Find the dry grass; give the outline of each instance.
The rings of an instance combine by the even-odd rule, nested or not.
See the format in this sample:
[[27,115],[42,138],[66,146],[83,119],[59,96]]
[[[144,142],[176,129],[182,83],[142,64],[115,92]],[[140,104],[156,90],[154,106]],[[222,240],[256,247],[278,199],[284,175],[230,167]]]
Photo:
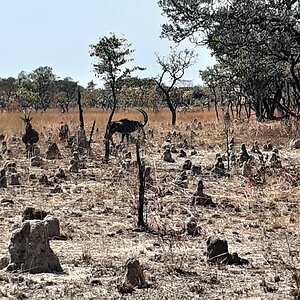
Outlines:
[[[33,126],[40,128],[51,125],[59,125],[61,122],[75,125],[78,124],[78,110],[74,109],[67,113],[66,114],[60,113],[56,110],[52,110],[50,109],[45,112],[41,111],[37,112],[33,111],[31,112],[32,122]],[[20,112],[9,112],[1,113],[0,111],[0,131],[10,131],[13,133],[18,133],[22,128],[23,123],[21,119],[23,114]],[[178,123],[188,122],[195,119],[203,121],[215,122],[215,113],[212,111],[200,111],[178,112]],[[84,111],[85,124],[89,124],[96,120],[97,125],[101,128],[105,126],[110,112],[100,110],[91,109]],[[162,109],[158,114],[152,111],[148,111],[149,118],[153,124],[161,124],[170,125],[170,112],[166,109]],[[117,120],[123,118],[136,119],[138,120],[142,118],[140,113],[134,110],[120,110],[115,113],[114,120]]]
[[[142,147],[143,157],[152,168],[154,187],[171,191],[172,195],[163,196],[150,190],[146,191],[148,224],[159,234],[141,233],[135,232],[137,203],[137,186],[136,169],[133,165],[122,167],[122,154],[111,158],[110,164],[103,164],[101,160],[103,148],[102,140],[104,127],[108,114],[100,111],[87,111],[85,117],[88,128],[95,119],[99,130],[92,145],[93,155],[86,158],[87,167],[78,174],[67,173],[67,180],[59,182],[64,193],[53,194],[50,187],[43,186],[36,181],[29,180],[29,174],[46,174],[50,177],[59,166],[67,170],[70,153],[59,141],[58,145],[63,154],[63,160],[45,161],[43,168],[33,168],[23,154],[23,145],[19,140],[9,143],[22,178],[22,185],[1,190],[0,199],[12,199],[15,205],[9,206],[0,205],[0,254],[5,256],[11,231],[20,224],[20,215],[26,206],[38,207],[49,211],[60,219],[62,232],[72,238],[66,241],[51,241],[51,246],[57,254],[66,273],[33,275],[0,273],[0,298],[59,299],[124,299],[117,291],[117,286],[124,274],[123,264],[132,256],[138,257],[145,270],[147,281],[152,283],[152,288],[135,291],[125,299],[275,299],[292,299],[290,292],[295,285],[292,279],[292,267],[299,267],[300,261],[299,249],[300,239],[300,188],[297,170],[293,173],[283,168],[267,176],[266,184],[253,186],[233,168],[230,178],[213,178],[208,170],[213,165],[216,153],[225,153],[225,137],[223,121],[217,122],[213,112],[193,112],[179,113],[176,131],[181,134],[174,139],[174,143],[180,143],[184,138],[197,149],[197,155],[192,156],[187,149],[188,157],[195,164],[201,164],[204,172],[199,176],[189,176],[188,186],[184,188],[176,185],[175,180],[185,159],[175,156],[176,162],[172,165],[161,160],[161,153],[167,132],[172,130],[169,125],[170,116],[168,111],[162,111],[158,114],[149,111],[149,123],[146,127],[154,130],[155,136]],[[284,166],[300,164],[300,152],[288,148],[289,140],[298,136],[297,124],[292,122],[257,123],[253,120],[248,123],[232,122],[230,136],[235,136],[237,153],[241,143],[247,143],[248,149],[255,139],[262,145],[269,140],[278,148]],[[205,255],[207,238],[213,234],[228,240],[229,252],[236,252],[251,262],[248,266],[215,266],[208,263]],[[43,133],[40,144],[44,154],[49,136],[55,141],[61,121],[71,123],[73,133],[78,123],[76,110],[65,115],[51,111],[44,113],[32,113],[34,127]],[[190,199],[200,177],[204,182],[205,190],[217,204],[216,208],[190,207]],[[22,126],[18,113],[0,114],[0,132],[19,137]],[[184,233],[186,219],[191,215],[195,216],[201,229],[200,237],[191,237]],[[140,114],[136,112],[118,112],[115,119],[125,117],[140,119]],[[129,145],[127,149],[135,157],[135,145]]]

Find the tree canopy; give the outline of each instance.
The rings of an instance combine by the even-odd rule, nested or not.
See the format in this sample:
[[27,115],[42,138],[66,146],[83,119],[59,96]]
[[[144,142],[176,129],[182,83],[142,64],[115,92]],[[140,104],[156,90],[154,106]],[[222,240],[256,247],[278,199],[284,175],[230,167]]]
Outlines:
[[266,118],[271,119],[275,118],[275,108],[282,110],[285,116],[298,116],[300,105],[299,97],[300,91],[299,76],[300,48],[299,5],[297,0],[284,1],[280,0],[265,1],[257,0],[215,2],[210,0],[160,0],[158,3],[169,20],[162,26],[162,36],[170,38],[177,42],[188,39],[199,45],[207,45],[217,60],[216,66],[203,74],[205,83],[210,84],[206,79],[214,77],[215,84],[220,85],[226,83],[227,87],[222,86],[224,96],[228,98],[234,94],[237,96],[242,95],[248,99],[250,107],[255,111],[257,118]]
[[109,140],[108,136],[109,128],[111,122],[118,103],[117,94],[121,85],[122,81],[129,77],[132,72],[137,69],[143,69],[138,67],[129,68],[124,66],[129,62],[132,61],[131,54],[135,51],[129,47],[132,45],[123,37],[117,37],[114,32],[109,35],[111,36],[105,36],[100,39],[97,44],[93,45],[89,45],[91,49],[90,56],[95,58],[96,61],[93,65],[95,74],[105,81],[105,82],[110,88],[112,96],[112,111],[108,119],[106,128],[105,141],[105,159],[108,160],[109,158]]

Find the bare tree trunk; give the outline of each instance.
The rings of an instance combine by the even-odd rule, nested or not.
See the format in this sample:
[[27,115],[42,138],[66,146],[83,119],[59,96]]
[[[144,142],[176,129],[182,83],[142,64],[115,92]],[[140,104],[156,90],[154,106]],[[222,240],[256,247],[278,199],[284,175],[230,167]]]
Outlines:
[[83,112],[81,102],[81,95],[79,87],[78,90],[78,98],[77,102],[79,109],[79,113],[80,127],[83,128],[84,128],[84,123]]
[[215,89],[213,87],[214,99],[214,103],[216,115],[218,121],[219,121],[219,117],[217,105],[217,97]]
[[93,123],[90,135],[89,142],[88,141],[89,146],[91,146],[92,138],[94,131],[96,121],[94,119]]
[[77,102],[79,109],[79,115],[80,125],[78,129],[77,143],[79,148],[85,148],[85,150],[88,146],[88,143],[86,137],[86,135],[84,127],[84,122],[83,111],[81,103],[81,95],[79,87],[78,90],[78,98]]
[[109,117],[106,128],[105,139],[105,161],[108,161],[109,159],[109,155],[110,141],[109,132],[110,124],[116,109],[116,107],[114,107]]
[[177,118],[176,107],[172,104],[169,93],[167,92],[165,92],[166,101],[170,110],[171,114],[171,124],[174,128],[175,127]]
[[145,194],[145,167],[143,163],[141,162],[140,153],[140,143],[138,140],[136,143],[136,154],[138,167],[139,185],[139,194],[138,213],[138,227],[145,227],[144,214]]
[[247,119],[249,122],[251,115],[251,105],[247,99],[244,104],[244,107]]
[[176,112],[176,108],[172,103],[170,96],[170,93],[172,89],[172,87],[167,88],[169,89],[164,89],[164,87],[159,82],[158,86],[163,93],[165,98],[165,100],[171,113],[171,123],[173,127],[176,125],[176,121],[177,117]]
[[176,109],[172,109],[174,110],[171,110],[172,118],[172,125],[174,128],[176,124],[177,116]]
[[233,120],[234,118],[233,104],[231,98],[228,102],[227,111],[229,112],[230,110],[231,114]]
[[117,104],[116,87],[115,82],[114,80],[111,84],[111,86],[113,97],[113,107],[109,117],[108,120],[106,128],[105,137],[105,161],[108,162],[109,158],[110,142],[109,131],[111,122],[116,109]]
[[241,98],[239,95],[238,98],[235,108],[236,112],[236,116],[239,120],[243,119],[241,118],[242,104]]

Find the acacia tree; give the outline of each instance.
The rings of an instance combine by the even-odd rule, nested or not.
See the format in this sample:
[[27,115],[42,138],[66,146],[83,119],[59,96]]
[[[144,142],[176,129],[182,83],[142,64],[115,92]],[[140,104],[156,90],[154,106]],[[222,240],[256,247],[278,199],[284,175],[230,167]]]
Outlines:
[[[186,70],[192,65],[196,63],[196,55],[193,50],[185,49],[180,51],[176,51],[173,47],[170,53],[167,57],[160,57],[157,53],[156,55],[158,64],[159,64],[162,70],[161,74],[156,78],[157,85],[163,94],[165,102],[166,102],[171,113],[171,122],[172,126],[176,126],[177,109],[181,102],[177,101],[177,97],[172,99],[172,94],[176,88],[176,84],[180,82],[184,75]],[[169,84],[165,84],[165,80],[169,80]]]
[[93,65],[95,74],[101,79],[110,87],[111,97],[111,101],[112,110],[109,116],[106,128],[105,137],[105,159],[109,160],[109,139],[108,135],[109,131],[109,127],[118,104],[118,90],[121,82],[127,77],[136,69],[143,69],[138,67],[129,68],[125,68],[124,65],[133,60],[130,56],[135,51],[130,48],[131,46],[124,37],[119,38],[112,32],[109,37],[105,36],[99,40],[97,44],[89,46],[91,49],[90,56],[95,58],[96,61]]

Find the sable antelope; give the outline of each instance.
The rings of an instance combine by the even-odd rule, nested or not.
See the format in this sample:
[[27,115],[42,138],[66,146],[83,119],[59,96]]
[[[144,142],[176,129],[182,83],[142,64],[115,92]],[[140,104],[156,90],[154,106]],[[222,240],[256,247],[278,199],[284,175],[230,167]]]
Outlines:
[[22,117],[20,118],[24,121],[25,131],[25,132],[22,137],[22,140],[26,147],[27,157],[31,156],[33,152],[33,144],[37,143],[39,140],[39,133],[35,130],[32,127],[31,123],[32,117],[31,119],[28,113],[27,115],[24,111],[24,118]]
[[144,110],[140,109],[136,109],[143,115],[144,119],[144,122],[134,120],[130,120],[126,118],[122,119],[118,121],[114,121],[109,124],[108,134],[108,138],[112,141],[113,144],[113,140],[112,138],[113,134],[117,132],[122,134],[121,144],[124,141],[125,135],[127,139],[127,142],[129,142],[129,134],[135,131],[140,130],[142,131],[144,136],[145,136],[144,127],[147,123],[148,121],[148,116],[147,114]]

